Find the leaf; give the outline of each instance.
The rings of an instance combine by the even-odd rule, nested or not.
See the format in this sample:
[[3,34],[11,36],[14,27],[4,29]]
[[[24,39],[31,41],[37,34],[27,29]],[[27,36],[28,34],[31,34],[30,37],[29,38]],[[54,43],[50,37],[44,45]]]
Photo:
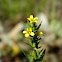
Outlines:
[[37,42],[39,45],[40,40],[38,40]]
[[40,41],[43,37],[44,39],[45,34],[39,39]]
[[38,31],[40,27],[42,22],[41,22],[37,28],[36,30]]
[[25,23],[21,21],[21,23],[25,26],[23,27],[28,28],[26,24]]
[[27,20],[28,27],[30,27],[30,22]]
[[38,39],[40,36],[37,36]]
[[34,50],[37,50],[37,48],[34,48]]
[[46,50],[44,50],[42,54],[36,59],[36,62],[38,61],[42,61],[43,57],[44,57],[45,53]]
[[43,38],[44,38],[45,35],[42,36],[42,37],[38,39],[37,43],[39,44],[40,40]]
[[30,59],[30,56],[24,51],[22,51],[27,58]]
[[39,48],[38,46],[38,49],[42,47],[41,45]]
[[39,51],[37,51],[37,58],[39,55]]
[[36,33],[38,31],[36,30],[33,32]]
[[26,44],[33,48],[29,43],[24,41]]
[[43,49],[38,53],[40,54],[43,50]]

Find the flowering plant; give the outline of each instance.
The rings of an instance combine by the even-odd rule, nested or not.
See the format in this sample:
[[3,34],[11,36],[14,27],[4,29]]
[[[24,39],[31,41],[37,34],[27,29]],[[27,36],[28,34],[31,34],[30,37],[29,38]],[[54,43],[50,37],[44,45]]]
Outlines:
[[[39,26],[36,25],[38,17],[35,17],[34,19],[33,15],[30,15],[30,18],[26,18],[28,19],[27,24],[29,26],[26,26],[23,22],[24,26],[28,29],[27,30],[22,32],[24,33],[26,38],[29,39],[29,42],[24,42],[27,44],[31,47],[33,48],[33,52],[32,50],[28,56],[28,54],[24,52],[25,56],[26,55],[30,62],[41,62],[45,54],[45,49],[40,50],[42,51],[36,51],[40,48],[42,47],[40,46],[39,48],[38,43],[39,45],[40,41],[44,36],[43,32],[40,32],[39,27],[40,29],[41,24],[40,22]],[[42,37],[39,36],[42,35]],[[42,55],[41,53],[42,52]]]

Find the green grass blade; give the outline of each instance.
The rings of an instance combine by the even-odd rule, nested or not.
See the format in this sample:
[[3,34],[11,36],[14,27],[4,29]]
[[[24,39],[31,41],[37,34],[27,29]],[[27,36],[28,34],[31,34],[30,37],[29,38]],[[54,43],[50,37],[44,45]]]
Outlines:
[[38,31],[40,27],[42,22],[41,22],[37,28],[36,30]]
[[28,27],[30,27],[30,22],[27,20]]
[[29,43],[24,41],[26,44],[33,48]]
[[24,51],[22,51],[27,58],[30,59],[30,56]]
[[38,53],[40,54],[43,50],[43,49]]
[[21,23],[25,26],[23,27],[28,28],[26,24],[25,23],[21,21]]
[[45,34],[39,39],[39,40],[43,39],[45,35]]

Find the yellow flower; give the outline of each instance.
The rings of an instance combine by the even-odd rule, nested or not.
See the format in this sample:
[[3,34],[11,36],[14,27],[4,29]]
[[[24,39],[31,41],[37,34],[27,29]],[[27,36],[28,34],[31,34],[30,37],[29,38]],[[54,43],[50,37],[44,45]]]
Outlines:
[[31,22],[29,23],[37,23],[37,21],[38,17],[33,18],[33,15],[30,15],[30,18],[26,18]]
[[28,29],[27,27],[27,31],[23,31],[23,32],[25,35],[25,37],[29,37],[30,35],[33,36],[34,36],[34,32],[32,32],[32,28],[30,28]]
[[16,55],[20,52],[20,51],[17,45],[13,45],[12,50],[13,50],[13,54]]
[[38,35],[44,34],[42,33],[44,32],[40,32],[38,29],[37,34]]

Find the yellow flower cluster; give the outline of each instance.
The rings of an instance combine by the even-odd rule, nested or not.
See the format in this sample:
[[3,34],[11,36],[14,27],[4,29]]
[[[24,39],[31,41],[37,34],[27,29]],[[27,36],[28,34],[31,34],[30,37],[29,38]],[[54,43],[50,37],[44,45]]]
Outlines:
[[[27,28],[27,31],[23,31],[23,32],[25,35],[25,37],[28,37],[36,35],[35,34],[32,30],[31,26],[30,28]],[[34,23],[38,23],[37,22],[38,17],[35,17],[34,19],[33,15],[30,15],[30,18],[26,18],[30,21],[30,24]],[[38,30],[37,33],[39,35],[44,34]]]
[[24,34],[25,32],[25,37],[29,37],[30,35],[33,36],[34,36],[34,32],[32,32],[32,28],[30,28],[28,29],[27,27],[27,31],[23,31]]
[[29,23],[37,23],[37,21],[38,17],[33,18],[33,15],[30,15],[30,18],[26,18],[31,22]]
[[[29,27],[26,29],[26,31],[23,31],[24,34],[24,33],[26,38],[29,39],[29,41],[31,41],[31,42],[25,42],[28,45],[33,48],[33,51],[31,51],[30,55],[29,55],[29,59],[30,59],[29,62],[37,62],[37,61],[42,61],[44,54],[45,54],[45,50],[43,51],[43,49],[41,51],[37,51],[39,48],[42,48],[38,46],[40,42],[40,41],[44,37],[44,35],[42,37],[39,36],[44,33],[43,32],[40,32],[39,28],[40,28],[41,25],[41,23],[38,26],[36,25],[38,17],[35,17],[34,19],[33,15],[30,15],[30,17],[29,18],[27,18],[29,20],[27,21],[28,25],[27,26],[24,24],[24,26]],[[43,51],[41,55],[41,51]],[[27,55],[28,58],[28,55]],[[16,51],[17,52],[17,51]],[[40,52],[40,53],[39,52]],[[42,55],[43,54],[43,55]]]

